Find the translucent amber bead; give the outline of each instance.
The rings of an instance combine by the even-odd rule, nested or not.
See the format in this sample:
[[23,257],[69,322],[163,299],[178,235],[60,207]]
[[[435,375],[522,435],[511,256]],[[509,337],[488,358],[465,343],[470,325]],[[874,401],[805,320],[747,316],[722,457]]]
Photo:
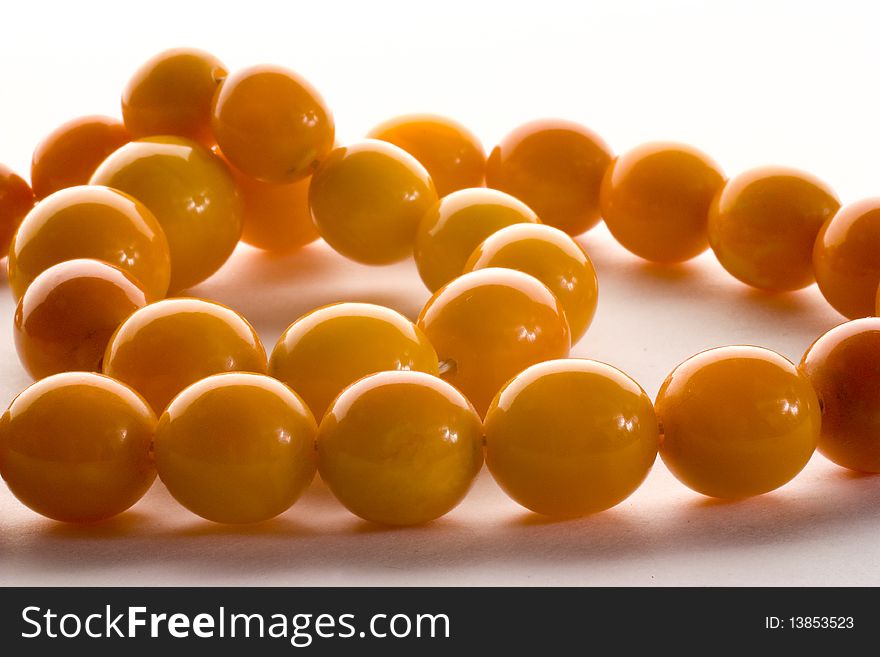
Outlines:
[[144,400],[128,387],[107,377],[92,373],[70,372],[55,375],[36,382],[16,397],[0,420],[0,471],[10,490],[24,505],[47,517],[64,522],[92,522],[106,519],[125,511],[142,497],[156,478],[150,451],[156,425],[156,417]]
[[0,163],[0,259],[7,256],[13,236],[21,222],[34,205],[35,201],[34,194],[27,182],[7,167]]
[[304,399],[316,418],[320,419],[335,397],[347,386],[366,375],[387,370],[416,370],[438,375],[437,355],[423,332],[404,316],[389,308],[365,303],[339,303],[314,310],[300,318],[287,328],[274,348],[269,363],[269,373],[291,387]]
[[91,182],[121,190],[140,200],[151,210],[162,226],[167,237],[171,255],[171,278],[169,290],[173,294],[201,282],[220,268],[231,254],[241,236],[242,205],[240,196],[232,176],[225,164],[207,148],[191,140],[175,137],[153,137],[129,143],[110,156],[96,171]]
[[164,297],[168,289],[171,263],[165,234],[152,212],[138,200],[116,190],[98,186],[78,186],[59,191],[42,200],[24,219],[11,244],[8,265],[10,286],[16,299],[20,299],[35,277],[50,266],[70,259],[87,258],[105,261],[127,272],[142,286],[151,301]]
[[435,291],[462,273],[469,256],[482,241],[501,228],[520,223],[539,223],[537,215],[526,205],[510,195],[492,189],[476,188],[451,193],[432,206],[420,221],[415,244],[415,259],[421,279],[431,291]]
[[267,520],[284,512],[298,499],[314,477],[317,465],[315,445],[316,423],[303,401],[285,385],[265,375],[244,373],[226,373],[208,377],[193,384],[177,395],[160,418],[155,439],[155,460],[158,474],[174,498],[192,512],[206,519],[221,523],[252,523]]
[[389,142],[412,154],[428,171],[441,197],[460,189],[482,186],[485,174],[486,156],[480,140],[462,124],[445,117],[426,114],[413,114],[395,117],[375,127],[369,132],[368,137]]
[[429,522],[451,511],[465,496],[483,462],[482,425],[474,409],[455,388],[427,373],[395,371],[379,373],[365,377],[346,389],[336,400],[320,424],[317,444],[321,477],[341,503],[353,513],[369,521],[392,525],[413,525]]
[[21,363],[36,380],[62,371],[100,371],[105,350],[112,334],[127,316],[148,302],[145,292],[134,279],[120,269],[97,260],[77,259],[56,264],[39,274],[25,292],[17,307],[14,319],[14,339]]
[[527,367],[541,361],[568,356],[570,347],[570,331],[561,305],[545,285],[530,275],[509,269],[487,267],[460,276],[436,292],[422,310],[417,322],[436,350],[441,363],[441,376],[464,393],[482,415],[494,396],[507,381]]
[[320,234],[331,247],[349,259],[368,264],[386,264],[401,260],[411,255],[418,225],[425,213],[437,200],[436,190],[425,168],[412,156],[394,145],[379,140],[367,140],[334,150],[324,161],[313,176],[309,192],[311,214]]
[[126,383],[143,395],[157,413],[161,413],[174,396],[191,384],[210,375],[232,371],[265,373],[267,368],[266,353],[253,327],[236,312],[217,303],[191,298],[175,298],[154,303],[135,312],[114,332],[106,351],[103,364],[104,373]]
[[801,471],[814,452],[819,436],[821,413],[818,399],[808,379],[789,361],[775,352],[760,347],[733,346],[713,349],[695,355],[677,367],[665,380],[658,394],[656,408],[663,432],[660,454],[667,467],[685,485],[705,495],[722,498],[741,498],[769,492],[785,484]]
[[850,318],[866,317],[874,314],[877,292],[880,285],[880,197],[856,202],[843,207],[822,226],[813,248],[813,265],[818,286],[829,303],[842,314]]
[[804,355],[800,367],[814,387],[822,403],[822,422],[818,450],[834,463],[850,469],[863,472],[880,473],[880,317],[853,320],[835,327],[816,340]]
[[574,122],[555,119],[543,119],[524,124],[503,138],[490,154],[487,163],[486,181],[488,186],[508,193],[520,199],[536,211],[542,222],[559,228],[572,235],[578,235],[593,227],[600,219],[599,196],[602,179],[612,159],[612,153],[603,140],[591,130]]
[[86,116],[69,121],[58,127],[40,142],[33,153],[31,168],[31,179],[35,195],[39,198],[43,198],[61,189],[87,184],[96,169],[106,157],[131,140],[131,135],[119,120],[102,116]]
[[310,175],[333,147],[335,131],[332,114],[319,93],[305,80],[289,69],[268,65],[259,65],[236,71],[225,80],[214,97],[211,123],[218,145],[232,164],[247,175],[269,182],[290,183]]
[[471,255],[465,267],[465,272],[490,267],[498,267],[514,269],[530,274],[545,284],[561,303],[570,327],[572,344],[576,342],[584,335],[592,320],[596,309],[598,297],[598,281],[592,262],[578,243],[566,233],[550,226],[534,224],[516,224],[498,230],[481,243]]
[[722,266],[735,277],[748,285],[770,291],[786,291],[799,289],[814,282],[812,254],[816,238],[824,222],[836,213],[840,204],[834,192],[826,185],[809,174],[779,167],[764,167],[745,172],[728,181],[714,200],[709,215],[708,231],[710,245]]
[[654,262],[669,263],[685,261],[701,253],[708,247],[707,226],[709,211],[713,199],[724,183],[724,176],[718,165],[702,152],[689,146],[669,143],[649,143],[637,147],[617,157],[606,172],[600,194],[600,207],[605,224],[618,242],[635,255]]
[[533,365],[512,379],[493,400],[485,420],[487,466],[498,484],[511,498],[532,511],[553,516],[578,516],[605,510],[619,503],[635,491],[646,477],[656,458],[658,446],[658,427],[653,405],[646,394],[635,381],[611,366],[590,360],[559,359]]

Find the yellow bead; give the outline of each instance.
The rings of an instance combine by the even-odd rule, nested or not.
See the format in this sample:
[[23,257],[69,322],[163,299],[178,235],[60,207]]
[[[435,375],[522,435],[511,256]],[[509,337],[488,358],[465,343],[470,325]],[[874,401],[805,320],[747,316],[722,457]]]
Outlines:
[[387,264],[401,260],[411,255],[418,225],[425,213],[437,200],[436,190],[426,170],[414,157],[392,144],[376,140],[367,140],[333,150],[313,176],[309,192],[311,214],[320,234],[331,247],[350,259],[367,264]]
[[317,309],[301,317],[286,329],[273,350],[269,364],[269,373],[295,390],[304,400],[316,418],[320,419],[336,396],[347,386],[366,375],[387,370],[416,370],[438,375],[438,357],[423,332],[404,316],[388,308],[367,303],[339,303]]
[[483,462],[482,425],[474,409],[455,388],[427,373],[395,371],[379,373],[365,377],[346,389],[336,400],[320,424],[317,442],[321,477],[341,503],[353,513],[368,521],[392,525],[412,525],[425,523],[440,517],[454,508],[465,496]]
[[157,413],[161,413],[174,396],[188,386],[210,375],[232,371],[252,372],[265,374],[267,367],[266,353],[253,327],[236,312],[217,303],[191,298],[174,298],[151,304],[130,315],[111,338],[103,361],[103,372],[128,384],[142,395]]
[[500,268],[486,268],[461,275],[435,293],[422,310],[417,323],[436,350],[441,363],[441,376],[464,393],[482,415],[496,393],[511,378],[529,366],[541,361],[569,356],[570,332],[562,307],[549,289],[537,279],[522,272]]
[[643,389],[628,376],[609,365],[589,360],[559,359],[533,365],[511,380],[494,399],[485,420],[487,466],[498,484],[511,498],[532,511],[553,516],[578,516],[605,510],[619,503],[635,491],[646,477],[656,458],[658,446],[658,427],[653,405]]
[[663,432],[660,454],[667,467],[685,485],[705,495],[722,498],[741,498],[769,492],[785,484],[801,471],[814,452],[819,436],[821,413],[818,399],[809,381],[790,361],[769,349],[747,346],[732,346],[708,350],[692,357],[680,365],[667,377],[658,394],[656,408]]
[[146,493],[156,476],[150,452],[157,418],[144,400],[128,387],[107,377],[93,373],[71,372],[54,375],[37,382],[18,395],[0,420],[0,471],[10,490],[23,504],[46,517],[67,522],[91,522],[107,519],[128,509]]
[[497,231],[484,240],[471,255],[465,267],[465,272],[491,267],[497,267],[514,269],[530,274],[546,285],[563,306],[571,332],[571,340],[574,344],[585,334],[594,316],[598,299],[598,283],[594,267],[587,254],[575,240],[561,230],[546,225],[516,224]]
[[252,523],[267,520],[287,510],[300,496],[314,477],[317,464],[315,445],[316,423],[303,401],[285,385],[265,375],[241,373],[226,373],[208,377],[188,387],[174,399],[160,418],[155,440],[155,458],[158,474],[174,498],[192,512],[208,520],[223,523]]
[[419,224],[415,247],[415,258],[419,273],[426,286],[433,292],[463,273],[467,260],[476,247],[491,234],[504,227],[520,223],[539,223],[537,215],[526,205],[510,195],[492,189],[477,188],[458,191],[443,198],[426,213]]
[[718,165],[702,152],[689,146],[669,143],[649,143],[637,147],[617,157],[606,172],[601,189],[600,202],[602,216],[609,230],[619,243],[636,255],[653,262],[672,263],[685,261],[698,255],[708,247],[707,226],[709,211],[713,199],[724,183],[724,176]]

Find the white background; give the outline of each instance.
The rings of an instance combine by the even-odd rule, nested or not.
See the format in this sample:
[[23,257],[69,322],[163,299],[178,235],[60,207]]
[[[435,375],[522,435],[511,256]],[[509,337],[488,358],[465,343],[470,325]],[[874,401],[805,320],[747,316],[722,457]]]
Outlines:
[[[669,139],[693,143],[714,156],[731,175],[754,165],[773,163],[803,167],[828,181],[845,202],[880,192],[880,141],[877,18],[870,2],[494,2],[238,2],[92,2],[7,4],[0,19],[0,160],[26,173],[34,143],[61,121],[90,112],[118,115],[118,97],[129,75],[145,58],[166,47],[189,45],[213,51],[232,68],[265,61],[288,65],[311,79],[335,110],[340,142],[359,138],[375,123],[404,111],[447,113],[472,127],[488,147],[520,122],[547,115],[576,119],[595,129],[619,152],[646,140]],[[772,584],[880,584],[880,479],[849,474],[817,456],[797,480],[772,494],[734,504],[711,501],[681,487],[658,462],[645,485],[625,503],[603,514],[575,521],[551,522],[526,513],[503,496],[484,472],[462,507],[427,527],[394,530],[367,525],[340,508],[319,481],[288,513],[266,524],[242,529],[208,524],[178,508],[159,484],[127,514],[100,526],[72,527],[44,520],[20,506],[5,489],[0,490],[0,584]],[[594,325],[573,353],[606,361],[628,372],[654,396],[666,372],[701,348],[738,343],[764,344],[796,361],[814,338],[841,320],[814,288],[772,297],[737,284],[706,254],[682,267],[663,268],[646,264],[622,251],[601,227],[581,237],[600,274],[600,304]],[[247,315],[270,348],[286,325],[312,307],[338,299],[381,302],[414,316],[427,296],[411,263],[375,269],[350,264],[317,243],[296,256],[274,259],[242,246],[221,273],[191,292],[223,301]],[[5,289],[0,292],[0,405],[29,383],[11,347],[12,299]]]

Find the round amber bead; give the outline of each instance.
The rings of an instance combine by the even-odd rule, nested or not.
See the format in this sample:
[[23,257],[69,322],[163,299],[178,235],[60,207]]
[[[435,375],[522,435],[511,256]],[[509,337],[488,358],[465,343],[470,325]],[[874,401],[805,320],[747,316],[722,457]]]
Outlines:
[[772,291],[788,291],[802,288],[814,282],[812,256],[815,240],[824,222],[836,213],[840,204],[834,192],[826,185],[809,174],[779,167],[763,167],[746,172],[729,180],[712,203],[709,216],[708,231],[710,245],[722,266],[737,279],[756,288]]
[[317,443],[320,475],[341,503],[353,513],[369,521],[392,525],[411,525],[429,522],[451,511],[465,496],[483,462],[482,425],[474,409],[456,389],[434,376],[419,372],[394,371],[377,373],[364,378],[347,388],[336,400],[320,424]]
[[157,413],[161,413],[174,396],[191,384],[210,375],[232,371],[265,373],[267,368],[266,353],[253,327],[235,311],[216,303],[194,298],[174,298],[149,305],[130,315],[112,336],[103,361],[103,372],[126,383],[143,395]]
[[503,138],[490,154],[487,163],[486,180],[489,187],[504,191],[520,199],[536,211],[542,222],[559,228],[572,235],[578,235],[592,227],[600,220],[599,199],[601,181],[612,159],[612,153],[603,140],[591,130],[574,122],[555,119],[543,119],[524,124]]
[[667,263],[682,262],[694,257],[708,248],[707,225],[710,206],[714,197],[724,184],[724,176],[718,165],[702,152],[689,146],[669,143],[649,143],[637,147],[617,157],[606,172],[601,189],[600,202],[602,216],[609,230],[619,243],[635,255],[654,262]]
[[47,517],[64,522],[91,522],[107,519],[128,509],[146,493],[156,476],[150,451],[156,425],[156,417],[144,400],[128,387],[107,377],[95,373],[69,372],[54,375],[36,382],[16,397],[0,420],[0,471],[10,490],[24,505]]
[[221,523],[253,523],[270,519],[286,511],[300,496],[314,477],[317,465],[315,438],[317,428],[314,418],[300,398],[282,383],[265,375],[244,373],[225,373],[208,377],[191,385],[174,398],[159,420],[155,441],[155,461],[159,476],[174,498],[192,512],[206,519]]
[[501,228],[520,223],[539,223],[537,215],[526,205],[508,194],[491,189],[475,188],[455,192],[439,200],[424,216],[419,223],[414,254],[419,273],[424,283],[431,291],[435,291],[456,277],[463,273],[468,258],[482,241]]
[[72,259],[87,258],[105,261],[125,271],[141,284],[151,301],[164,297],[168,289],[170,274],[169,248],[164,231],[151,211],[138,200],[116,190],[97,186],[78,186],[59,191],[42,200],[25,218],[14,238],[9,252],[8,269],[10,285],[15,298],[19,300],[36,276],[52,265]]
[[27,213],[34,207],[35,199],[34,194],[27,182],[7,167],[0,163],[0,259],[7,256],[13,236]]
[[769,349],[747,346],[733,346],[713,349],[695,355],[677,367],[663,382],[655,404],[662,428],[660,455],[671,472],[685,485],[705,495],[722,498],[741,498],[769,492],[785,484],[801,471],[813,454],[819,437],[821,414],[819,402],[809,381],[790,361]]

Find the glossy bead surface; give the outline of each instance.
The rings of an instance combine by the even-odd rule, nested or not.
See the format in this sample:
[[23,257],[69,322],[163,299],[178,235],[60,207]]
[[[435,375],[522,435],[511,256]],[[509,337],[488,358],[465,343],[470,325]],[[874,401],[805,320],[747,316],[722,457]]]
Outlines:
[[417,323],[436,350],[441,364],[441,376],[464,393],[482,416],[493,397],[507,381],[527,367],[541,361],[569,356],[570,334],[562,306],[545,285],[530,275],[514,270],[499,268],[488,268],[474,271],[458,277],[435,293],[422,310]]
[[218,145],[232,164],[247,175],[269,182],[282,183],[293,182],[309,176],[333,147],[335,131],[332,114],[324,101],[310,83],[292,71],[277,66],[261,65],[239,70],[231,74],[218,89],[213,102],[211,123]]
[[724,176],[718,165],[702,152],[689,146],[669,143],[648,143],[637,147],[617,157],[605,173],[600,194],[600,205],[602,216],[609,230],[619,243],[635,255],[654,262],[669,263],[686,261],[708,248],[707,225],[710,206],[715,195],[724,184]]
[[10,250],[8,265],[10,286],[16,299],[20,299],[35,277],[50,266],[70,259],[87,258],[105,261],[124,270],[139,282],[151,301],[164,297],[168,289],[171,264],[166,236],[155,216],[143,203],[119,191],[99,186],[79,186],[61,190],[44,199],[26,216],[14,238]]
[[635,381],[617,369],[596,361],[577,359],[560,359],[537,364],[520,373],[502,389],[491,405],[485,420],[487,466],[498,484],[511,498],[532,511],[553,516],[578,516],[605,510],[621,502],[636,490],[650,471],[658,451],[658,424],[651,400]]
[[365,377],[346,389],[336,400],[320,424],[317,443],[321,477],[341,503],[353,513],[369,521],[392,525],[413,525],[429,522],[449,512],[464,498],[483,462],[482,425],[474,409],[456,389],[439,379],[426,373],[396,371],[379,373]]
[[100,371],[105,350],[112,334],[127,316],[148,302],[146,294],[137,282],[121,269],[97,260],[77,259],[56,264],[39,274],[25,292],[17,307],[14,318],[14,336],[16,348],[22,365],[36,380],[62,371]]
[[522,200],[537,213],[542,222],[559,228],[572,235],[579,235],[599,222],[599,196],[602,179],[612,159],[611,150],[603,140],[591,130],[574,122],[556,119],[543,119],[524,124],[503,138],[490,154],[487,162],[486,181],[488,186],[508,193]]
[[96,373],[70,372],[55,375],[36,382],[16,397],[0,420],[0,471],[10,490],[24,505],[47,517],[64,522],[91,522],[107,519],[128,509],[146,493],[156,476],[150,452],[156,424],[156,417],[143,399],[125,385]]
[[871,198],[852,203],[843,207],[823,225],[815,242],[812,257],[814,271],[819,288],[830,304],[842,314],[850,318],[866,317],[874,314],[877,294],[880,283],[880,198]]
[[656,409],[662,428],[660,454],[667,467],[685,485],[705,495],[722,498],[741,498],[767,493],[785,484],[801,471],[813,454],[819,437],[821,413],[818,399],[808,380],[790,361],[769,349],[747,346],[732,346],[713,349],[697,354],[675,368],[662,385],[656,401]]
[[804,355],[799,368],[810,380],[822,403],[822,423],[818,449],[823,455],[838,465],[861,472],[880,473],[880,317],[853,320],[835,327],[816,340]]
[[413,114],[395,117],[375,127],[368,133],[368,137],[392,143],[414,156],[428,171],[441,197],[457,190],[482,186],[485,174],[486,156],[480,140],[463,125],[446,117],[426,114]]
[[175,135],[200,141],[207,144],[214,143],[210,125],[212,100],[217,89],[227,75],[227,70],[221,61],[209,53],[200,50],[187,48],[175,48],[157,54],[139,67],[127,84],[122,95],[122,113],[126,128],[137,138],[161,135]]
[[225,164],[208,149],[191,140],[175,137],[155,137],[129,143],[110,156],[98,169],[92,179],[92,184],[106,185],[127,193],[144,203],[153,213],[163,228],[168,240],[172,262],[169,292],[175,293],[201,282],[220,268],[231,254],[241,235],[242,209],[240,196],[232,176]]
[[314,310],[300,318],[287,328],[274,348],[269,363],[269,374],[288,385],[302,397],[317,419],[322,418],[333,399],[347,386],[366,375],[387,370],[416,370],[438,375],[438,361],[436,353],[423,332],[400,313],[385,307],[366,303],[339,303]]
[[587,254],[575,240],[561,230],[549,226],[537,224],[516,224],[499,230],[488,237],[474,250],[465,267],[465,272],[490,267],[499,267],[519,270],[533,276],[546,285],[559,301],[564,309],[571,333],[571,340],[574,344],[584,335],[594,316],[598,299],[598,282],[595,270]]
[[814,282],[812,255],[815,240],[824,222],[836,213],[840,204],[834,192],[825,184],[809,174],[780,167],[764,167],[748,171],[728,181],[712,203],[709,216],[708,231],[710,245],[722,266],[737,279],[756,288],[772,291],[788,291],[802,288]]
[[36,198],[43,198],[61,189],[87,184],[96,169],[106,157],[131,140],[131,135],[120,121],[106,116],[86,116],[66,122],[47,135],[34,150],[31,167],[31,180]]
[[23,219],[33,207],[35,202],[34,193],[26,181],[4,165],[0,164],[0,259],[7,256],[13,236]]
[[154,303],[133,313],[118,329],[111,338],[103,362],[104,373],[128,384],[142,395],[157,413],[161,413],[174,396],[191,384],[210,375],[231,371],[266,373],[267,365],[265,350],[252,326],[236,312],[217,303],[191,298],[176,298]]
[[412,156],[394,145],[379,140],[365,140],[333,151],[324,161],[313,176],[309,194],[311,214],[320,234],[331,247],[350,259],[367,264],[386,264],[401,260],[411,255],[419,221],[437,200],[436,190],[425,168]]
[[429,209],[419,223],[414,254],[419,273],[424,283],[431,291],[435,291],[462,273],[469,256],[482,241],[501,228],[520,223],[539,223],[538,217],[528,206],[510,195],[492,189],[474,188],[455,192],[441,199]]
[[195,383],[176,396],[159,420],[155,441],[155,461],[159,476],[174,498],[187,509],[204,518],[218,523],[251,523],[264,521],[283,513],[297,500],[313,479],[318,464],[315,446],[316,424],[314,418],[300,398],[282,383],[265,375],[244,373],[226,373],[208,377]]

